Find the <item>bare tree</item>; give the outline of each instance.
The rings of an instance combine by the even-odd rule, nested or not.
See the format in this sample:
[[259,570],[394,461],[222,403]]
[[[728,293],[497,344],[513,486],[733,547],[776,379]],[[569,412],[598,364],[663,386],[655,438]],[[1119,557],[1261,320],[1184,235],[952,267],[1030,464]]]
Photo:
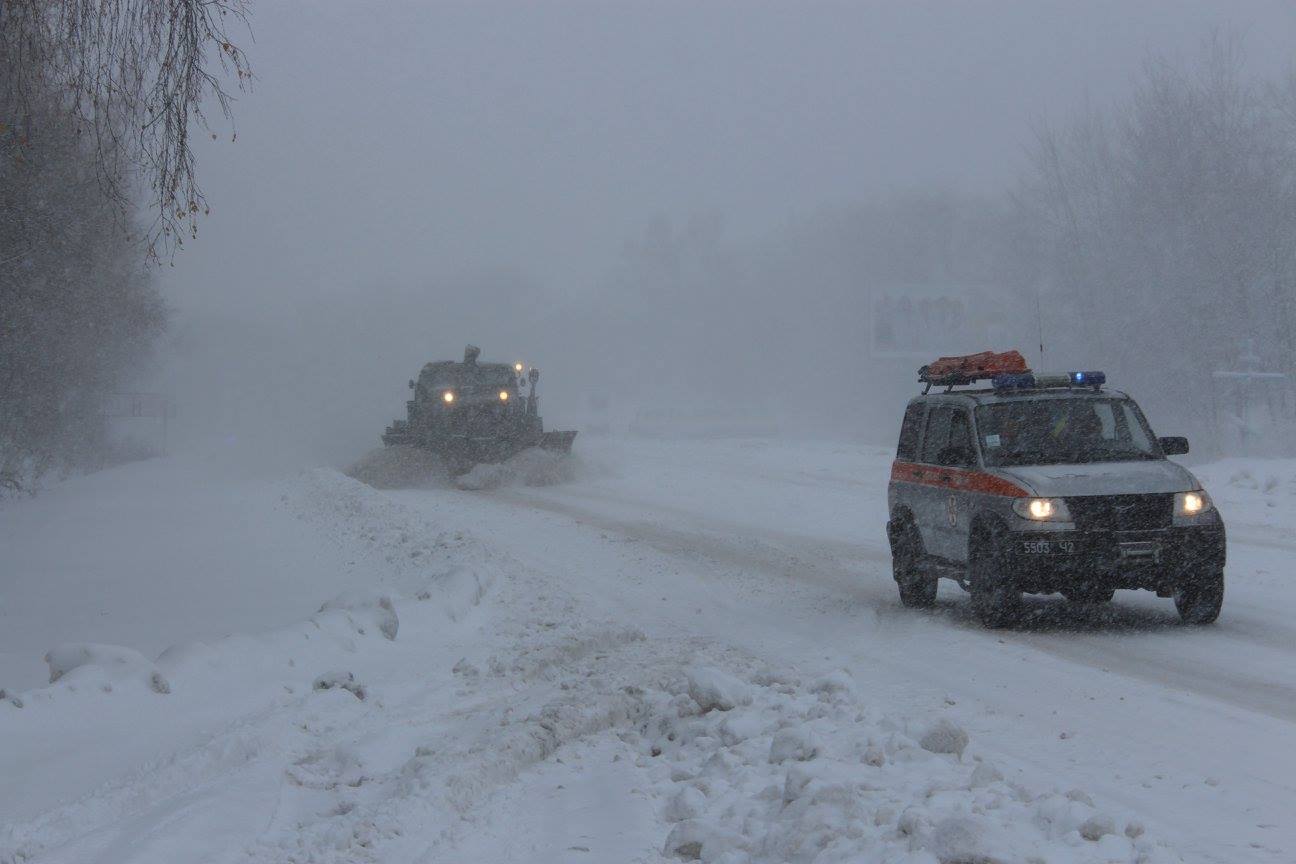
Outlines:
[[23,147],[39,145],[42,131],[34,122],[36,103],[50,93],[61,94],[65,109],[78,121],[80,133],[91,139],[98,178],[123,213],[133,201],[136,181],[150,187],[154,219],[146,234],[148,254],[173,253],[185,236],[196,237],[198,216],[207,209],[196,175],[192,124],[208,129],[203,104],[215,104],[227,119],[231,118],[230,79],[239,90],[248,87],[252,77],[245,53],[230,39],[231,27],[247,30],[248,0],[0,0],[0,104],[8,108],[9,116],[0,115],[0,138],[8,136]]
[[1208,382],[1212,370],[1231,367],[1244,344],[1253,344],[1270,367],[1296,368],[1290,318],[1296,281],[1296,253],[1289,239],[1296,234],[1296,150],[1289,92],[1247,76],[1239,40],[1216,33],[1206,40],[1196,62],[1188,65],[1149,59],[1129,99],[1107,111],[1088,110],[1064,128],[1043,130],[1037,135],[1034,170],[1017,199],[1037,231],[1048,305],[1067,326],[1056,338],[1074,356],[1100,357],[1122,369],[1134,385],[1146,387],[1147,402],[1184,426],[1202,425],[1210,415]]

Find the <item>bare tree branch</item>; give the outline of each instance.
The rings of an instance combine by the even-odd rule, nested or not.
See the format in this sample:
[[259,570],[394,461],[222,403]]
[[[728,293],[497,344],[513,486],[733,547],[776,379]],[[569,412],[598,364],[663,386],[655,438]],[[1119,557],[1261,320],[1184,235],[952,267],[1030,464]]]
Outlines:
[[214,103],[227,120],[232,119],[231,80],[238,91],[248,88],[253,77],[244,51],[231,40],[231,29],[248,30],[248,0],[0,0],[0,103],[14,107],[17,116],[0,117],[0,136],[11,130],[26,144],[38,141],[31,108],[37,93],[61,92],[70,111],[93,142],[99,179],[124,211],[133,198],[135,181],[150,188],[154,218],[146,237],[150,258],[173,254],[186,237],[196,237],[198,216],[208,209],[196,176],[192,125],[209,130],[203,107]]

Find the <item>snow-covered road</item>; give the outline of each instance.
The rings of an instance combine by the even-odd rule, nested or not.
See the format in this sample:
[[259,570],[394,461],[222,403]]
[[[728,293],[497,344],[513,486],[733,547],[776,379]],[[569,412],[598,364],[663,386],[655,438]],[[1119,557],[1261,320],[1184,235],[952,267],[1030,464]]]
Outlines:
[[[21,694],[22,709],[0,702],[0,770],[20,779],[0,792],[0,861],[654,861],[692,855],[722,861],[1157,860],[1290,862],[1296,859],[1296,550],[1288,532],[1296,507],[1296,466],[1290,463],[1217,463],[1202,473],[1231,527],[1228,598],[1217,626],[1181,627],[1169,601],[1122,591],[1110,609],[1076,608],[1051,598],[1033,602],[1029,623],[1008,633],[982,630],[957,587],[943,586],[936,610],[919,614],[898,605],[883,533],[888,452],[873,447],[757,441],[583,441],[571,476],[556,485],[376,491],[322,470],[277,486],[259,532],[288,531],[255,626],[241,625],[225,601],[201,632],[255,629],[302,618],[343,587],[386,594],[400,622],[396,640],[379,635],[386,606],[360,593],[303,624],[167,652],[154,665],[172,685],[162,696],[128,674],[103,693],[105,670]],[[123,643],[153,656],[161,638],[137,615],[135,638],[91,632],[82,639]],[[933,753],[925,737],[944,720],[968,733],[966,751]],[[708,680],[739,695],[732,710],[700,711]],[[337,687],[311,688],[322,672],[351,672],[367,698]],[[256,580],[256,554],[231,553],[244,584]],[[7,535],[24,562],[40,558],[37,540]],[[27,642],[0,644],[19,669],[32,662]],[[292,556],[327,575],[317,586],[292,571]],[[38,597],[18,579],[8,596]],[[293,551],[317,535],[310,559]],[[83,541],[78,557],[104,553]]]
[[[794,661],[808,669],[845,665],[921,713],[947,695],[960,704],[955,713],[999,762],[1015,764],[1036,778],[1065,777],[1141,813],[1154,814],[1189,860],[1296,860],[1296,593],[1292,556],[1270,502],[1292,513],[1291,478],[1256,501],[1243,465],[1222,465],[1205,473],[1227,517],[1236,512],[1238,529],[1231,543],[1227,613],[1214,628],[1182,627],[1169,600],[1121,591],[1114,606],[1100,609],[1070,606],[1056,597],[1035,601],[1030,622],[1014,632],[988,632],[975,621],[963,592],[945,582],[937,610],[926,615],[901,608],[891,579],[884,535],[887,452],[869,448],[788,446],[751,442],[717,444],[636,443],[631,450],[613,445],[586,458],[616,468],[580,483],[497,491],[470,503],[517,527],[499,542],[523,547],[533,538],[553,538],[529,556],[558,572],[570,566],[573,529],[611,541],[581,571],[602,576],[598,588],[624,597],[625,616],[676,613],[676,621],[776,662]],[[660,584],[671,585],[672,601],[654,606],[651,598]],[[410,503],[428,500],[408,491]]]

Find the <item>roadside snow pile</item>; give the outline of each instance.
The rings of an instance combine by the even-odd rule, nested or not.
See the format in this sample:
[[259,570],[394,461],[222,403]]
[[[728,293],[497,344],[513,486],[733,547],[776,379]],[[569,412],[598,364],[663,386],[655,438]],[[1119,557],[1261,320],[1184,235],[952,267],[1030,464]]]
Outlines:
[[359,635],[367,635],[370,629],[380,633],[388,640],[395,640],[399,626],[399,620],[392,600],[389,596],[369,594],[362,592],[349,592],[324,603],[316,617],[333,613],[340,614]]
[[454,479],[454,486],[466,490],[479,491],[509,486],[543,486],[554,485],[572,480],[576,470],[576,463],[572,455],[532,447],[500,464],[477,464],[467,473]]
[[363,685],[357,681],[353,673],[346,671],[330,671],[319,676],[313,681],[312,690],[322,690],[339,689],[348,691],[360,701],[364,701],[366,697],[366,691]]
[[1142,825],[1098,810],[1083,792],[1037,794],[1007,781],[990,763],[962,757],[969,744],[966,732],[947,717],[912,725],[883,716],[857,702],[841,672],[807,686],[782,676],[758,676],[750,683],[724,676],[740,686],[749,704],[724,700],[733,707],[721,712],[711,687],[698,688],[697,672],[689,671],[671,691],[648,694],[654,709],[640,726],[638,743],[669,776],[661,818],[671,824],[661,852],[670,857],[723,864],[858,861],[916,864],[989,864],[1015,862],[1169,862],[1181,860],[1165,847],[1143,836]]
[[439,456],[424,449],[408,446],[375,448],[345,470],[344,474],[369,486],[379,489],[423,488],[453,486],[463,490],[480,491],[508,486],[546,486],[567,482],[573,479],[577,465],[571,455],[537,448],[528,449],[502,463],[478,464],[465,474],[453,478]]
[[153,663],[136,650],[125,647],[92,643],[67,643],[50,650],[44,658],[49,667],[51,685],[60,681],[67,690],[75,692],[80,688],[112,692],[114,685],[126,684],[146,687],[157,694],[170,693],[170,684]]
[[750,704],[752,698],[745,683],[713,667],[691,668],[687,673],[688,693],[703,713],[713,710],[728,711],[740,705]]
[[[421,513],[361,482],[331,469],[315,469],[305,472],[282,496],[282,500],[302,519],[316,524],[350,557],[352,566],[363,567],[384,583],[382,591],[422,600],[436,600],[444,605],[448,616],[455,620],[481,600],[494,578],[493,552],[459,532],[442,532]],[[366,615],[385,635],[389,628],[394,635],[396,623],[390,604],[395,597],[387,597],[387,609],[383,607],[384,593],[347,595],[321,609],[322,614],[348,604],[353,616]]]
[[431,486],[445,486],[449,480],[449,474],[438,456],[424,449],[401,445],[374,449],[345,470],[345,474],[370,486],[381,489],[415,488]]
[[1296,516],[1296,459],[1279,459],[1231,458],[1193,468],[1229,524],[1248,530],[1257,527],[1285,529]]

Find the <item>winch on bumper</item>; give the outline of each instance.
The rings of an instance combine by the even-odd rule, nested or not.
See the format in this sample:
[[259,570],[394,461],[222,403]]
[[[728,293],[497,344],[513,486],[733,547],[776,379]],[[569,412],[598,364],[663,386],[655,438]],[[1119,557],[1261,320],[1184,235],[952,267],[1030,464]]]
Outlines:
[[1085,499],[1070,498],[1066,501],[1076,516],[1074,527],[1059,529],[1021,520],[1001,536],[1000,563],[1015,585],[1028,593],[1052,593],[1079,587],[1154,590],[1161,596],[1172,596],[1176,587],[1197,578],[1197,574],[1224,568],[1226,553],[1225,527],[1216,510],[1186,519],[1166,513],[1164,521],[1173,523],[1158,527],[1085,525],[1086,521],[1101,521],[1085,511]]

